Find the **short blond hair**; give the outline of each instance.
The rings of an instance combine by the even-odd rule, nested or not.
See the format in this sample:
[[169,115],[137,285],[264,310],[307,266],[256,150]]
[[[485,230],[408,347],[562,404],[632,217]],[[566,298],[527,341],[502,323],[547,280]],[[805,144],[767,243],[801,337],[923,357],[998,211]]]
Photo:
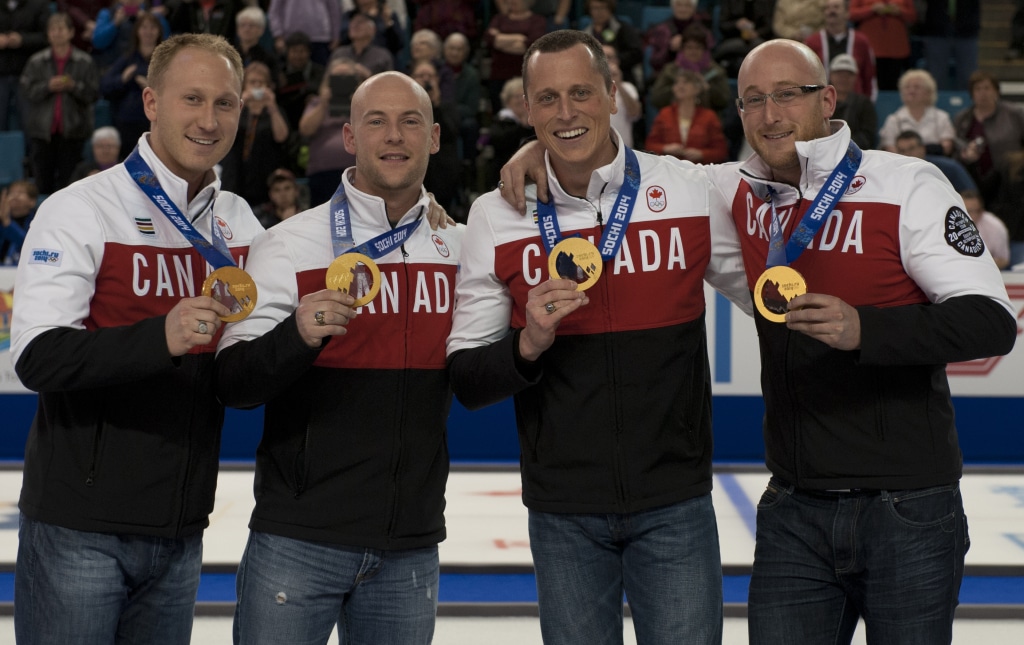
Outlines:
[[241,88],[243,81],[244,69],[240,54],[227,40],[220,36],[209,34],[187,33],[172,36],[158,45],[151,56],[147,78],[149,85],[155,89],[159,90],[167,70],[175,56],[183,50],[190,48],[200,49],[226,58],[229,62]]
[[906,84],[912,80],[918,80],[922,81],[929,93],[929,105],[935,105],[937,98],[937,85],[933,76],[927,70],[914,68],[906,71],[900,77],[898,81],[898,90],[902,92]]

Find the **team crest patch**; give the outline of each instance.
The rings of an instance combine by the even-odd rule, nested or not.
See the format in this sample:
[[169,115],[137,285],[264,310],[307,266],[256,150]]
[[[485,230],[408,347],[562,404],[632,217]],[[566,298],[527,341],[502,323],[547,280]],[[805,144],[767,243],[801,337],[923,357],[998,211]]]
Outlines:
[[38,249],[32,249],[28,256],[28,264],[40,264],[52,266],[60,266],[62,261],[62,251],[50,249]]
[[656,212],[661,212],[667,207],[667,201],[664,189],[659,186],[652,186],[647,189],[646,194],[648,206],[651,211]]
[[435,233],[431,235],[431,239],[434,244],[436,249],[442,257],[446,258],[450,256],[450,251],[445,242],[438,234]]
[[952,247],[962,255],[973,257],[979,257],[983,254],[985,247],[981,235],[971,217],[962,209],[957,206],[953,206],[947,212],[945,219],[944,237],[948,245]]
[[866,183],[866,179],[860,175],[856,175],[852,180],[846,192],[847,195],[851,195],[857,193]]
[[140,233],[146,236],[155,237],[155,228],[152,219],[148,217],[135,217],[134,220]]
[[224,240],[230,241],[233,237],[233,233],[231,229],[226,221],[220,217],[214,215],[214,219],[218,227],[222,232]]

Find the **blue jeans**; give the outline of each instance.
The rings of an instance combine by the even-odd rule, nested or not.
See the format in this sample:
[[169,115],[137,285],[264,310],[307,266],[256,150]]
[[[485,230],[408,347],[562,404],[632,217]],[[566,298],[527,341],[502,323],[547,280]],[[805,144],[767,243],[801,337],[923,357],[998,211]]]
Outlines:
[[202,562],[202,534],[176,539],[76,531],[32,520],[22,515],[20,519],[19,542],[15,579],[15,631],[18,645],[91,645],[130,644],[185,645],[190,644],[195,602]]
[[805,645],[850,643],[859,618],[864,617],[867,643],[874,645],[933,645],[950,642],[969,537],[958,484],[915,490],[832,493],[795,490],[772,477],[758,505],[755,555],[748,602],[748,626],[751,645],[799,643]]
[[682,502],[641,512],[625,514],[569,514],[529,511],[529,534],[537,581],[541,629],[545,644],[616,645],[623,643],[623,592],[628,600],[639,645],[662,643],[722,643],[722,574],[716,518],[710,494]]
[[337,623],[340,645],[408,645],[429,644],[433,636],[439,579],[438,547],[391,551],[346,547],[304,541],[252,530],[239,567],[236,584],[238,600],[234,624],[234,643],[257,644],[321,645],[327,642]]

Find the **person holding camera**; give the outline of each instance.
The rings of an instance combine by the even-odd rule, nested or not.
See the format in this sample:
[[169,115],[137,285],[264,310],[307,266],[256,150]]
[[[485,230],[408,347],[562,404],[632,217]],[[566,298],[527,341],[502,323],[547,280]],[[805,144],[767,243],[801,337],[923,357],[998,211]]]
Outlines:
[[465,218],[457,208],[462,184],[461,164],[458,153],[459,131],[458,107],[451,102],[443,100],[438,67],[430,60],[421,60],[413,64],[410,75],[421,85],[431,99],[434,123],[440,126],[440,144],[439,151],[431,156],[424,181],[425,188],[434,195],[437,202],[448,211],[456,210],[454,216],[457,221],[465,222]]
[[289,135],[288,124],[277,103],[270,69],[264,63],[252,62],[245,69],[242,97],[243,107],[237,135],[231,150],[222,163],[222,181],[225,188],[241,196],[254,208],[266,202],[269,198],[266,177],[275,169],[286,165],[285,144]]
[[338,184],[341,171],[355,162],[354,157],[346,151],[342,132],[344,124],[348,122],[352,91],[364,80],[370,76],[369,70],[350,59],[336,58],[330,62],[317,95],[309,101],[299,123],[299,133],[309,146],[309,158],[306,170],[310,193],[310,203],[317,204],[329,200]]

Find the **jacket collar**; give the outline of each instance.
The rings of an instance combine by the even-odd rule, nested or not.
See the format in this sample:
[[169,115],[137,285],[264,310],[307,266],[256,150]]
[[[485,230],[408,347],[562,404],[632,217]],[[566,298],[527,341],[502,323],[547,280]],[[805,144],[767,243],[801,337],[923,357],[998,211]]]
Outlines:
[[188,185],[186,180],[172,173],[157,156],[149,142],[149,133],[144,133],[140,139],[138,145],[141,156],[153,171],[162,189],[175,205],[192,220],[202,213],[206,206],[212,203],[221,192],[221,181],[217,172],[212,172],[213,180],[198,192],[192,201],[188,203]]
[[[846,153],[850,144],[851,133],[847,124],[840,120],[831,120],[832,135],[808,141],[796,142],[796,151],[803,169],[797,189],[803,195],[815,195]],[[771,180],[772,174],[766,163],[758,155],[754,154],[740,165],[740,173],[754,186],[757,193],[763,197],[763,193],[769,185],[779,192],[783,192],[783,187],[788,185]]]
[[[342,173],[342,180],[346,193],[346,197],[350,204],[352,213],[359,213],[359,219],[370,221],[377,227],[387,230],[393,228],[387,216],[387,209],[383,198],[366,193],[354,187],[351,182],[351,174],[355,172],[355,168],[351,167]],[[422,215],[426,215],[429,204],[429,198],[425,189],[421,186],[419,199],[399,220],[395,227],[410,223]],[[354,214],[351,219],[357,219]]]
[[[592,172],[587,191],[586,200],[592,203],[598,203],[602,195],[611,193],[618,194],[624,180],[625,160],[625,148],[620,135],[612,127],[610,130],[615,140],[617,148],[616,156],[610,164],[597,168]],[[545,161],[550,193],[556,203],[563,203],[567,201],[579,199],[579,197],[567,193],[558,180],[550,163],[549,153],[545,152]]]

